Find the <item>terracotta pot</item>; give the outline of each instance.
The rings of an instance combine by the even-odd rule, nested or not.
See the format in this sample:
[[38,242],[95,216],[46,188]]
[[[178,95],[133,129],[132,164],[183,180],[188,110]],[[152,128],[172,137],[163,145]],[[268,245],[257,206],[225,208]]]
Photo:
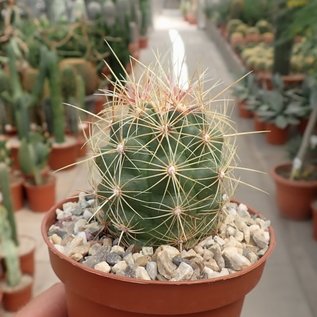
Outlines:
[[95,104],[94,113],[97,114],[101,112],[103,109],[104,111],[104,107],[106,103],[106,99],[105,96],[98,96],[96,99]]
[[49,157],[49,163],[48,161],[49,166],[52,170],[56,170],[64,168],[65,169],[73,168],[78,156],[78,151],[77,142],[75,138],[69,138],[69,142],[66,142],[62,144],[58,144],[54,143]]
[[53,175],[49,175],[45,184],[37,186],[30,183],[27,180],[24,184],[30,209],[35,212],[45,212],[49,210],[55,203],[56,189],[56,177]]
[[238,104],[239,116],[242,118],[252,118],[253,116],[253,112],[247,109],[246,106],[246,102],[244,101],[239,101]]
[[311,205],[311,207],[313,214],[313,220],[312,218],[313,222],[312,224],[313,230],[312,230],[313,232],[313,236],[314,240],[316,240],[317,242],[317,201],[313,201]]
[[245,295],[253,289],[261,277],[265,263],[275,245],[274,231],[270,227],[271,242],[268,250],[261,259],[246,269],[228,276],[208,280],[173,282],[153,281],[147,281],[98,272],[75,261],[57,251],[47,236],[48,229],[56,220],[55,210],[63,205],[64,201],[54,207],[46,214],[42,224],[42,233],[45,241],[48,246],[51,264],[58,277],[65,283],[68,312],[68,317],[85,317],[89,315],[94,317],[109,316],[113,317],[162,316],[182,316],[203,317],[207,316],[220,317],[236,317],[240,316]]
[[15,144],[10,146],[11,158],[11,168],[14,170],[18,170],[20,169],[18,156],[19,150],[19,145]]
[[27,275],[34,276],[35,270],[35,240],[31,237],[23,235],[20,235],[19,238],[20,247],[19,248],[19,253],[20,265],[22,273]]
[[148,37],[146,36],[140,36],[139,41],[139,47],[142,49],[144,49],[148,47]]
[[301,120],[297,127],[300,134],[303,135],[304,135],[306,128],[308,124],[308,120],[309,119],[305,118]]
[[23,208],[24,203],[23,186],[23,182],[22,178],[12,176],[10,180],[10,186],[11,198],[14,211],[17,211]]
[[265,131],[267,130],[266,126],[266,122],[262,121],[259,117],[259,116],[255,114],[254,117],[254,127],[255,131]]
[[277,166],[273,169],[272,174],[276,187],[276,198],[278,207],[280,211],[281,215],[294,220],[304,220],[309,218],[312,216],[311,203],[313,200],[317,198],[317,181],[294,180],[290,180],[286,178],[289,174],[291,169],[291,163],[286,163]]
[[2,305],[5,310],[9,312],[16,312],[19,310],[24,306],[31,300],[32,296],[32,289],[33,285],[32,278],[30,283],[29,283],[23,288],[8,292],[9,291],[3,290],[3,298]]
[[261,39],[261,38],[260,34],[256,33],[252,33],[250,34],[246,34],[245,39],[247,43],[255,43],[260,41]]
[[285,144],[288,140],[288,128],[282,129],[278,127],[273,123],[266,123],[266,130],[270,131],[266,134],[266,139],[269,144],[276,145],[281,145]]
[[[283,81],[286,88],[290,88],[298,86],[302,84],[305,78],[306,77],[302,74],[289,74],[291,75],[282,76]],[[261,84],[262,88],[269,90],[273,89],[272,77],[272,73],[264,72],[260,72],[256,74],[256,75],[258,79]]]

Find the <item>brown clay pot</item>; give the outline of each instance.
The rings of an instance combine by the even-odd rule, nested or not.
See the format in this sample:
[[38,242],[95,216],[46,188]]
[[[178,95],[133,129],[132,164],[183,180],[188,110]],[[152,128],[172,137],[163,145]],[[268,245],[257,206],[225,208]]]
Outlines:
[[13,176],[10,177],[10,186],[11,198],[14,211],[17,211],[23,208],[24,203],[23,186],[23,182],[22,178],[17,177],[13,175]]
[[293,180],[288,179],[283,175],[289,175],[291,168],[291,163],[285,163],[275,167],[272,172],[272,176],[275,182],[276,188],[276,198],[278,207],[280,211],[281,215],[294,220],[304,220],[309,218],[312,216],[311,203],[313,200],[317,198],[317,181]]
[[53,144],[51,152],[49,158],[49,163],[48,161],[49,166],[52,170],[56,170],[64,168],[65,169],[73,168],[78,156],[78,152],[77,141],[75,138],[69,138],[69,142],[65,142],[64,144]]
[[49,175],[46,180],[45,184],[37,186],[30,183],[27,180],[24,184],[30,209],[35,212],[45,212],[49,210],[55,203],[56,189],[56,177],[53,175]]
[[255,43],[260,41],[261,39],[261,38],[260,34],[256,33],[252,33],[250,34],[246,34],[245,39],[246,42],[249,43]]
[[146,36],[140,36],[139,41],[139,47],[142,49],[144,49],[148,47],[148,37]]
[[33,283],[31,278],[31,282],[21,289],[17,289],[16,291],[12,291],[8,292],[5,289],[3,292],[3,298],[2,305],[5,310],[9,312],[16,312],[22,308],[24,306],[31,300],[32,296],[32,291]]
[[314,240],[316,240],[317,242],[317,200],[316,200],[312,202],[311,207],[313,213],[312,215],[313,217],[312,219],[313,223],[312,221],[313,236]]
[[254,117],[254,127],[255,131],[265,131],[267,130],[266,126],[266,122],[262,121],[259,117],[259,116],[255,114]]
[[103,109],[104,111],[104,107],[106,103],[106,99],[105,96],[99,96],[96,98],[94,110],[95,114],[97,114],[101,112]]
[[236,317],[240,316],[245,295],[253,289],[261,277],[265,263],[275,246],[275,237],[272,228],[270,228],[271,240],[268,250],[261,259],[246,269],[228,276],[207,280],[174,282],[148,281],[102,273],[76,262],[58,251],[49,240],[47,236],[48,229],[56,220],[55,209],[61,207],[65,200],[54,207],[46,214],[42,224],[42,234],[48,247],[52,267],[59,278],[65,283],[68,312],[68,317],[85,317],[89,315],[96,317],[109,316],[113,317],[170,316],[180,316],[205,317],[209,316],[218,317]]
[[[24,235],[19,235],[19,244],[20,242],[19,253],[20,265],[22,273],[27,275],[34,276],[35,270],[35,240],[31,237]],[[26,245],[29,246],[25,249],[21,247],[22,245]]]
[[193,14],[188,14],[187,16],[187,20],[190,24],[195,25],[197,24],[197,17]]
[[266,130],[268,130],[268,132],[266,135],[266,139],[269,144],[276,145],[281,145],[285,144],[288,140],[288,128],[282,129],[276,126],[275,124],[271,123],[266,123]]
[[11,168],[14,170],[19,170],[19,158],[18,160],[19,146],[15,144],[11,146],[10,145],[11,159],[12,163],[11,164]]
[[253,116],[253,112],[251,111],[246,108],[246,102],[244,101],[240,101],[238,102],[238,106],[239,116],[242,118],[252,118]]
[[[290,88],[298,86],[302,84],[305,78],[306,77],[302,74],[289,74],[291,75],[282,76],[283,81],[286,88]],[[256,74],[256,75],[258,79],[261,84],[262,88],[269,90],[273,89],[272,77],[272,73],[264,72],[260,72]]]

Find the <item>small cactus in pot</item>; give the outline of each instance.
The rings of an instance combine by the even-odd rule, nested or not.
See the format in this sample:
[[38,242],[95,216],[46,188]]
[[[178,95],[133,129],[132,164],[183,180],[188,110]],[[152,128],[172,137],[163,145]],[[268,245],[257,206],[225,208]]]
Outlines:
[[91,141],[94,152],[95,162],[101,181],[95,189],[100,202],[101,210],[98,215],[112,234],[125,244],[135,244],[143,246],[158,246],[162,244],[168,244],[180,247],[191,247],[210,234],[216,232],[222,208],[231,192],[235,180],[232,175],[235,163],[235,132],[230,119],[225,112],[212,109],[200,87],[201,82],[196,83],[193,88],[186,92],[171,87],[171,83],[162,81],[164,77],[157,74],[159,68],[154,71],[149,70],[144,77],[146,88],[141,92],[137,83],[129,83],[129,88],[122,88],[117,84],[113,101],[113,107],[105,111],[98,125],[100,131],[92,137]]

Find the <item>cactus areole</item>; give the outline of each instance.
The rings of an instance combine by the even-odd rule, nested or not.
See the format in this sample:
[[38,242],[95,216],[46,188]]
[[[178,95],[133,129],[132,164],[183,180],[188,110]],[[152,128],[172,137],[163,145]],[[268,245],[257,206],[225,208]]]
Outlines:
[[165,73],[160,76],[159,71],[147,69],[143,78],[144,84],[129,81],[125,87],[115,87],[112,106],[101,115],[98,125],[98,131],[92,138],[92,147],[94,151],[94,161],[100,177],[96,191],[99,198],[100,210],[98,215],[112,235],[118,238],[120,243],[144,246],[158,246],[164,244],[174,245],[180,248],[193,246],[206,236],[215,233],[223,204],[230,195],[234,180],[232,173],[234,168],[235,148],[235,133],[230,120],[222,106],[215,102],[201,89],[202,78],[192,83],[189,89],[185,92],[173,86]]

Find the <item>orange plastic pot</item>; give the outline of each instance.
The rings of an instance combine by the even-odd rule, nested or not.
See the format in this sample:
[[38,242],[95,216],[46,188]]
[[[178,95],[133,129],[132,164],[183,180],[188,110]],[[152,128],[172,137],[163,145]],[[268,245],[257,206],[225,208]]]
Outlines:
[[254,127],[255,131],[264,131],[268,130],[266,128],[266,123],[260,119],[258,115],[255,114],[254,117]]
[[288,179],[285,175],[289,175],[291,168],[291,163],[284,163],[286,164],[277,165],[272,171],[272,176],[275,182],[276,188],[276,199],[279,210],[282,216],[295,220],[304,220],[310,218],[312,215],[311,202],[317,198],[317,181],[296,180],[292,180]]
[[30,246],[31,247],[26,250],[19,250],[19,254],[20,266],[22,273],[27,275],[34,276],[35,270],[35,240],[31,237],[24,235],[20,235],[19,238],[20,245],[24,243],[25,242],[27,242]]
[[11,198],[14,211],[18,211],[18,210],[22,209],[24,203],[23,188],[23,180],[20,178],[12,177],[10,181],[10,186]]
[[41,185],[34,185],[27,181],[24,184],[30,209],[35,212],[45,212],[49,210],[55,203],[56,189],[56,179],[54,175],[49,175],[45,184]]
[[53,144],[48,163],[50,168],[53,170],[57,170],[62,168],[66,169],[73,168],[76,161],[78,157],[78,150],[77,141],[75,138],[68,141],[70,142],[66,142],[63,144]]
[[68,317],[84,317],[88,316],[101,317],[108,316],[115,317],[168,316],[182,316],[189,315],[193,317],[236,317],[240,316],[245,295],[253,289],[258,282],[262,274],[266,260],[272,252],[275,244],[275,237],[272,228],[270,229],[271,241],[268,250],[261,259],[246,269],[228,276],[206,280],[174,282],[148,281],[102,273],[78,263],[57,251],[47,236],[48,229],[56,220],[55,209],[61,207],[64,201],[53,207],[46,215],[42,223],[42,234],[49,249],[50,260],[54,271],[65,285]]
[[238,106],[239,116],[242,118],[252,118],[253,116],[253,112],[247,109],[246,104],[246,102],[244,101],[240,101],[238,102]]
[[266,139],[269,144],[274,145],[281,145],[285,144],[288,140],[288,128],[286,128],[282,129],[278,127],[273,123],[266,123],[266,130],[270,131],[266,134]]
[[148,37],[146,36],[140,36],[139,41],[139,48],[144,49],[148,47]]
[[22,308],[24,306],[31,300],[32,296],[32,291],[33,283],[31,283],[22,288],[23,289],[18,289],[15,291],[8,292],[4,290],[3,293],[3,298],[2,305],[5,310],[9,312],[16,312]]

